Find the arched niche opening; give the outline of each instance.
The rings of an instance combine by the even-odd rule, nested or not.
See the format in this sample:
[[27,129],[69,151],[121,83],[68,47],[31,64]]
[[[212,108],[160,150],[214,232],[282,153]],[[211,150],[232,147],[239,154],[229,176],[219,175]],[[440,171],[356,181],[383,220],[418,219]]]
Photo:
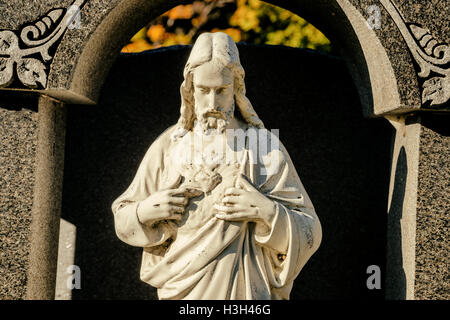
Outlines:
[[132,37],[127,45],[122,49],[122,53],[133,53],[176,45],[192,45],[203,32],[223,32],[229,35],[236,43],[276,45],[280,45],[297,48],[306,48],[327,53],[332,52],[332,48],[328,39],[316,28],[304,19],[290,11],[259,0],[197,0],[191,3],[179,5],[171,9],[150,22]]
[[[363,42],[368,40],[360,35],[371,31],[359,30],[364,20],[341,1],[316,2],[310,1],[271,1],[305,17],[327,35],[333,44],[341,47],[344,60],[308,51],[279,47],[239,46],[242,62],[247,73],[246,84],[249,98],[268,128],[280,129],[280,138],[288,150],[313,201],[324,228],[324,238],[321,247],[296,280],[291,299],[360,299],[383,298],[384,290],[369,291],[366,286],[366,270],[369,265],[377,264],[384,268],[386,225],[385,213],[387,205],[390,155],[391,127],[382,119],[364,119],[362,109],[369,116],[374,105],[374,79],[389,81],[383,68],[375,68],[375,61],[382,61],[384,49],[375,46],[373,60],[368,62]],[[118,53],[136,31],[148,22],[149,17],[156,17],[176,4],[166,1],[130,1],[120,3],[109,12],[85,45],[74,70],[71,90],[98,102],[97,107],[76,105],[69,106],[68,117],[62,217],[77,226],[75,262],[83,271],[83,290],[73,290],[73,299],[102,298],[156,298],[155,290],[139,280],[141,248],[133,248],[120,242],[115,235],[110,205],[130,183],[143,156],[152,141],[179,117],[179,86],[182,80],[182,69],[189,53],[189,47],[178,47],[116,58]],[[340,28],[332,28],[338,20]]]
[[[57,52],[49,77],[48,94],[65,101],[77,103],[96,103],[101,87],[111,65],[115,60],[121,49],[137,31],[150,21],[178,4],[189,3],[191,1],[151,1],[133,0],[131,1],[117,1],[111,4],[100,17],[95,16],[95,12],[90,11],[85,19],[89,24],[86,29],[90,31],[81,42],[70,34],[65,36]],[[363,112],[368,117],[380,115],[414,106],[405,106],[399,94],[396,79],[398,75],[394,73],[391,62],[375,31],[368,27],[366,18],[347,0],[310,1],[306,0],[276,1],[267,2],[279,6],[299,15],[309,21],[326,35],[330,41],[339,47],[358,89]],[[73,56],[73,50],[78,51],[73,60],[67,62],[66,55]],[[419,95],[412,83],[409,89],[412,95]]]

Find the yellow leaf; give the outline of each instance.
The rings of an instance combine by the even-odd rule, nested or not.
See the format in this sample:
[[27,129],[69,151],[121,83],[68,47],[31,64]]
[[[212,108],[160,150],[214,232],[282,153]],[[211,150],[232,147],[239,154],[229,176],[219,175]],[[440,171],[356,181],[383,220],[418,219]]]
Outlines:
[[237,9],[234,13],[230,19],[230,24],[233,26],[238,26],[244,31],[248,31],[253,30],[257,32],[260,32],[258,13],[250,8],[246,6],[242,6]]
[[192,3],[188,5],[180,5],[172,9],[168,12],[168,17],[173,20],[180,19],[191,19],[194,12]]
[[129,53],[134,52],[132,53],[140,52],[152,49],[154,49],[154,47],[144,39],[138,39],[138,40],[134,42],[129,44],[122,49],[122,52],[126,52]]
[[165,33],[165,28],[161,25],[157,24],[159,25],[153,25],[148,29],[147,34],[147,35],[152,42],[160,42],[163,40]]
[[145,39],[146,37],[146,28],[143,28],[140,30],[134,35],[130,41],[133,42],[135,42],[141,39]]
[[240,42],[242,38],[241,31],[238,29],[232,28],[228,28],[222,31],[227,34],[236,42]]
[[262,5],[263,3],[261,1],[257,0],[249,0],[248,2],[251,8],[254,9],[259,9]]
[[241,41],[242,37],[241,32],[239,29],[231,28],[223,29],[215,28],[210,31],[213,33],[218,32],[222,32],[227,34],[236,42],[237,42]]

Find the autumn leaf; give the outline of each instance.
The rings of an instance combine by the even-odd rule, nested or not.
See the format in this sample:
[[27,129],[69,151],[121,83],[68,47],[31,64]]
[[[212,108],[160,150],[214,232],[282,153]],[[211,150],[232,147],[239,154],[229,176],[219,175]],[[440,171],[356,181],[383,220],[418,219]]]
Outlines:
[[45,88],[47,82],[46,67],[42,62],[36,59],[32,58],[26,58],[24,59],[20,59],[17,63],[17,73],[20,81],[25,85],[31,88],[38,88],[38,84]]
[[141,29],[135,34],[131,40],[131,42],[135,42],[140,40],[143,39],[145,40],[146,36],[146,28],[143,28]]
[[329,40],[318,30],[302,18],[287,10],[258,0],[206,0],[202,1],[196,0],[192,4],[176,6],[157,18],[145,28],[141,29],[131,40],[129,44],[123,48],[122,52],[139,52],[153,48],[182,44],[192,44],[201,33],[222,31],[231,36],[235,42],[245,41],[250,43],[282,45],[300,48],[309,48],[328,52],[332,49]]
[[164,27],[161,25],[160,24],[151,26],[150,27],[147,32],[147,35],[152,42],[162,42],[162,41],[164,38],[165,32],[166,32]]
[[192,3],[188,5],[180,5],[172,9],[168,12],[168,17],[173,20],[180,19],[191,19],[194,12]]
[[7,87],[12,83],[13,79],[13,71],[14,61],[11,59],[4,58],[0,58],[0,88],[5,87]]
[[230,20],[230,24],[233,26],[238,26],[244,31],[248,31],[253,30],[259,33],[260,29],[258,16],[258,12],[254,10],[247,6],[242,6],[237,9],[233,15]]
[[227,34],[234,40],[232,41],[238,42],[242,40],[241,32],[239,29],[233,28],[228,28],[223,30],[221,29],[216,28],[210,31],[213,32],[222,32]]
[[157,48],[158,46],[153,45],[144,39],[140,39],[136,41],[129,44],[122,49],[122,52],[125,53],[133,53],[140,52]]

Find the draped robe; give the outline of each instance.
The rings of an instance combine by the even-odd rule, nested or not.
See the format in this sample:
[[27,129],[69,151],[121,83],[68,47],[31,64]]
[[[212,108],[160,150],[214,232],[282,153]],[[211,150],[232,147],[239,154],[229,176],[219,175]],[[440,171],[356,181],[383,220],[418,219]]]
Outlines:
[[[235,146],[231,151],[240,161],[233,163],[222,163],[214,170],[222,176],[222,181],[211,191],[189,201],[181,221],[169,220],[149,225],[140,223],[137,214],[138,203],[155,192],[180,187],[180,175],[186,181],[193,167],[187,167],[175,156],[174,149],[189,154],[186,140],[194,134],[191,130],[183,138],[174,141],[171,136],[176,127],[170,127],[150,146],[140,165],[136,175],[130,186],[112,205],[114,215],[116,232],[119,238],[129,245],[143,247],[143,253],[140,277],[145,282],[157,288],[159,299],[288,299],[294,280],[321,242],[322,233],[318,217],[287,152],[281,142],[276,150],[269,147],[265,154],[259,154],[247,144],[239,150]],[[260,192],[273,201],[275,214],[270,226],[248,221],[226,221],[216,218],[213,205],[220,202],[226,189],[235,186],[236,179],[242,173]]]

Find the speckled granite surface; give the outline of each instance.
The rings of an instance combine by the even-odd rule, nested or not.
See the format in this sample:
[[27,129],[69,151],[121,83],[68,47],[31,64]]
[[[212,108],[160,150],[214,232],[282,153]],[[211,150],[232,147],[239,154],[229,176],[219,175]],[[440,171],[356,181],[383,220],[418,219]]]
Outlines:
[[[157,15],[178,4],[187,1],[171,0],[170,2],[162,0],[145,1],[93,0],[87,2],[82,10],[81,29],[67,30],[59,45],[51,65],[47,89],[64,90],[79,94],[95,102],[100,88],[96,83],[102,81],[89,82],[89,79],[103,79],[120,49],[136,31]],[[418,87],[421,81],[417,76],[417,72],[409,51],[399,30],[383,6],[379,5],[382,17],[381,28],[376,33],[388,56],[398,84],[401,107],[407,108],[411,107],[419,108],[421,99]],[[291,10],[309,20],[331,37],[335,34],[339,35],[332,41],[345,42],[353,32],[339,7],[339,3],[345,4],[350,3],[367,19],[369,15],[366,10],[369,6],[380,3],[372,0],[350,0],[338,2],[334,0],[274,0],[269,2]],[[438,41],[449,43],[450,31],[449,27],[450,5],[448,1],[392,0],[399,8],[408,23],[416,23],[428,28]],[[0,29],[16,30],[25,23],[35,20],[52,8],[66,7],[74,2],[69,0],[61,0],[50,2],[42,0],[37,1],[27,0],[19,2],[2,0],[2,9],[0,13]],[[95,68],[97,61],[106,68]],[[354,55],[355,51],[350,51],[349,55]],[[120,25],[120,30],[114,28]],[[94,61],[94,66],[88,65]],[[359,46],[355,43],[350,45]]]
[[422,116],[422,125],[419,172],[417,213],[416,248],[416,264],[415,295],[416,299],[435,299],[446,300],[450,299],[450,259],[449,255],[450,249],[450,155],[450,116],[433,116]]
[[55,8],[66,8],[72,4],[75,0],[59,0],[47,1],[25,0],[18,1],[0,0],[1,15],[7,18],[0,20],[0,29],[5,29],[14,30],[18,29],[25,24],[38,19],[43,16],[49,11]]
[[[0,100],[0,299],[21,299],[25,292],[29,225],[33,185],[37,116],[34,111],[2,109]],[[449,299],[448,247],[449,139],[442,120],[424,118],[420,158],[417,228],[416,298],[421,299]],[[350,145],[344,144],[333,133],[332,142],[324,131],[315,135],[303,130],[298,136],[287,134],[286,140],[307,139],[321,146],[319,150],[312,150],[312,154],[323,152],[334,164],[337,160],[352,166],[369,181],[377,181],[378,186],[387,187],[382,175],[385,165],[374,170],[379,161],[385,161],[387,137],[391,131],[379,122],[375,125],[362,119],[353,87],[341,88],[331,87],[330,92],[349,94],[345,99],[331,102],[337,107],[346,104],[355,109],[347,114],[337,109],[323,118],[314,107],[314,90],[323,87],[323,79],[318,78],[315,89],[312,82],[305,84],[303,98],[313,101],[305,110],[319,125],[328,127],[336,121],[353,120],[347,127],[337,127],[335,131],[348,138],[356,129],[365,133]],[[346,200],[361,201],[354,204],[362,214],[355,217],[349,210],[340,213],[349,217],[348,222],[329,214],[329,220],[324,222],[327,228],[349,228],[347,222],[364,239],[357,244],[344,237],[344,242],[330,241],[322,252],[329,258],[325,267],[320,260],[311,261],[310,267],[294,288],[294,297],[320,297],[316,284],[311,285],[308,279],[319,279],[329,298],[366,294],[365,287],[354,281],[356,273],[359,280],[367,276],[359,270],[360,262],[357,258],[343,269],[340,242],[345,244],[344,256],[353,255],[351,247],[383,238],[373,230],[384,227],[384,221],[370,218],[378,217],[382,206],[372,208],[373,195],[369,189],[368,194]],[[55,57],[49,82],[52,88],[69,89],[75,66],[87,41],[105,16],[120,1],[93,0],[82,10],[85,18],[83,28],[67,32]],[[403,104],[417,104],[419,96],[408,89],[417,86],[418,81],[416,72],[397,28],[382,9],[382,29],[377,32],[392,62],[399,86]],[[437,39],[448,43],[450,36],[450,5],[449,1],[394,0],[407,20],[426,26]],[[44,1],[40,0],[8,1],[0,0],[0,29],[17,29],[24,24],[40,17],[52,8],[69,6],[73,0]],[[117,264],[139,256],[139,252],[123,248],[122,256],[116,256],[117,248],[109,243],[110,233],[93,234],[86,231],[103,228],[108,216],[90,218],[91,211],[81,208],[79,212],[70,208],[67,214],[87,213],[79,222],[85,223],[84,236],[79,244],[90,250],[89,243],[93,238],[106,245]],[[126,290],[121,292],[123,282],[109,288],[98,288],[97,283],[107,280],[94,271],[86,276],[92,280],[85,292],[76,294],[78,298],[94,297],[136,297],[151,293],[144,286],[136,290],[138,279],[125,279]],[[315,177],[313,171],[307,171],[303,176],[313,194],[333,184],[322,176],[336,175],[344,167],[338,163],[338,169],[325,165]],[[111,177],[93,164],[89,164],[100,182],[109,181],[105,187],[108,194],[89,179],[86,185],[102,196],[106,205],[113,199]],[[355,191],[365,187],[359,179],[353,181],[343,173],[347,180],[331,181],[340,187],[324,198],[316,197],[320,211],[327,212],[321,203],[329,203],[329,197],[341,197],[346,183]],[[87,123],[76,123],[84,130],[89,125],[109,128],[114,123],[106,123],[100,108],[72,112],[73,119],[91,111],[96,116]],[[87,159],[82,152],[87,148],[95,155],[97,146],[91,136],[78,136],[79,132],[75,132],[75,138],[86,145],[70,145],[83,154],[71,154],[71,161]],[[379,142],[357,159],[344,157],[345,152],[354,156],[369,136],[379,134],[378,128],[383,128],[383,142]],[[129,11],[113,22],[132,30],[138,27],[137,21],[144,21],[143,12],[133,19]],[[117,114],[108,114],[119,126],[136,118],[123,111],[118,103],[103,99],[103,105],[113,105],[122,117],[117,120]],[[123,40],[112,36],[113,41],[101,42],[103,51],[109,54],[96,58],[102,63],[114,61],[114,57],[108,53],[111,47],[118,48]],[[92,260],[89,252],[79,250],[78,262],[83,263],[93,262],[100,266],[108,260]],[[143,143],[139,137],[116,138],[125,150],[130,145]],[[364,262],[371,263],[382,255],[382,249],[376,245],[373,253],[365,253]],[[318,16],[330,13],[327,0],[304,0],[304,4],[315,2],[323,9]],[[364,8],[375,3],[370,0],[348,0],[367,16]],[[312,156],[303,150],[290,148],[293,157]],[[100,130],[95,138],[102,137],[108,146],[111,136]],[[301,2],[292,0],[271,1],[282,6]],[[333,272],[342,268],[337,291]],[[68,174],[76,183],[83,182],[83,176],[76,176],[74,171]],[[296,101],[291,89],[286,93],[287,101]],[[158,125],[165,124],[172,118],[161,116]],[[138,98],[124,96],[124,103],[135,102]],[[385,151],[377,158],[370,155],[381,148]],[[120,85],[109,79],[110,89]],[[163,8],[167,1],[153,0]],[[382,191],[375,188],[378,199],[382,199]],[[364,225],[376,221],[377,225],[368,228]],[[286,81],[285,75],[280,75],[279,83]],[[66,196],[65,205],[70,205],[71,198]],[[332,234],[330,240],[334,240],[342,235]],[[312,170],[319,167],[317,162],[312,162]],[[120,71],[126,63],[114,66]],[[301,119],[303,126],[308,127],[309,122]],[[146,126],[136,129],[146,133]],[[362,165],[366,159],[370,170]],[[330,261],[334,261],[333,270],[329,268]],[[94,76],[86,72],[85,79]],[[276,114],[281,120],[284,114]],[[160,78],[148,80],[159,82]],[[266,96],[261,101],[270,101]],[[137,270],[137,265],[128,266]]]
[[24,298],[26,287],[26,273],[29,248],[28,236],[31,219],[31,211],[33,195],[34,177],[34,161],[37,139],[37,113],[24,109],[19,111],[3,109],[0,102],[0,300],[9,299],[19,299]]

